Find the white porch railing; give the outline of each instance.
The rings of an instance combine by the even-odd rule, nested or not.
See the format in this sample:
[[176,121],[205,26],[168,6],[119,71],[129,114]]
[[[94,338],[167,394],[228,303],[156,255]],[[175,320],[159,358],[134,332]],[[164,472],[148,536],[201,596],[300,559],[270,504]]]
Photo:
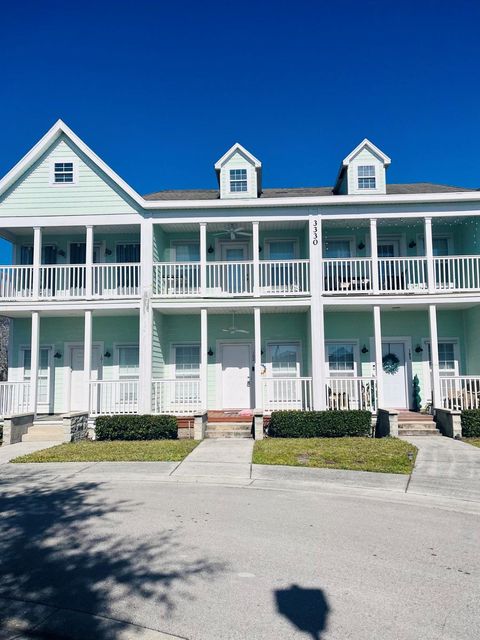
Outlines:
[[425,293],[428,289],[427,260],[421,256],[420,258],[381,258],[378,260],[379,276],[379,289],[380,293],[389,293],[393,292],[408,293]]
[[480,376],[464,376],[446,377],[440,376],[440,384],[442,403],[443,408],[454,410],[475,409],[480,408]]
[[249,296],[253,294],[253,261],[245,261],[243,262],[210,262],[206,264],[207,282],[207,288],[206,295],[210,297],[221,297],[225,295],[240,296]]
[[6,381],[4,382],[0,382],[0,416],[2,417],[13,414],[24,413],[30,411],[30,382],[21,381],[17,382],[11,381]]
[[480,256],[450,256],[448,257],[434,257],[435,286],[437,290],[459,291],[480,290]]
[[104,298],[129,297],[138,297],[140,294],[140,263],[107,263],[97,264],[93,264],[93,286],[92,290],[93,296]]
[[138,412],[138,394],[139,384],[138,379],[124,379],[122,380],[112,380],[90,381],[90,414],[94,416],[106,414],[134,414]]
[[201,410],[200,387],[200,380],[196,378],[184,379],[168,379],[154,380],[152,383],[152,410],[154,414],[191,415]]
[[377,388],[375,379],[366,377],[343,377],[341,378],[328,378],[326,382],[326,405],[328,409],[335,410],[367,410],[372,412],[376,412],[377,406]]
[[85,265],[77,264],[79,265],[42,265],[40,268],[40,296],[47,298],[75,298],[84,297],[86,292],[86,269]]
[[310,287],[309,260],[301,260],[263,261],[260,261],[260,293],[263,295],[289,295],[310,294]]
[[0,266],[0,298],[6,300],[13,300],[33,297],[33,266]]
[[359,259],[327,259],[323,261],[324,283],[324,292],[328,294],[333,293],[340,293],[344,294],[353,293],[367,293],[372,291],[372,262],[370,258],[363,258]]
[[307,377],[289,378],[286,377],[280,378],[271,377],[262,379],[263,387],[263,406],[266,411],[285,410],[313,410],[312,383],[312,378]]
[[167,297],[186,297],[199,295],[200,291],[200,263],[155,263],[153,269],[153,294],[158,296]]

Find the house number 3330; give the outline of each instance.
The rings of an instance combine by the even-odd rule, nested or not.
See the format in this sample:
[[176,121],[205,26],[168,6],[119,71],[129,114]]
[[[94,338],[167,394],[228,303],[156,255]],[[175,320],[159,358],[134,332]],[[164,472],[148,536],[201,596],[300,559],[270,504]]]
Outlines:
[[312,243],[314,246],[318,245],[318,221],[315,219],[313,222],[313,236]]

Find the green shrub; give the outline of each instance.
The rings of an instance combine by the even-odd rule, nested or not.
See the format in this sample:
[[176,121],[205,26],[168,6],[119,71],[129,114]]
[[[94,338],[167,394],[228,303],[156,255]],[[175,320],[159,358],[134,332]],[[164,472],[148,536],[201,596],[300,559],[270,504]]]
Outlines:
[[295,411],[276,411],[272,413],[268,429],[268,435],[272,437],[283,438],[341,437],[348,436],[366,436],[371,434],[372,413],[368,411],[353,410],[351,411],[319,411],[315,412]]
[[471,410],[466,410],[462,411],[461,415],[461,419],[462,437],[480,437],[480,409],[475,409]]
[[96,426],[95,431],[97,440],[147,440],[170,439],[177,439],[178,434],[176,417],[167,415],[112,415],[108,416],[101,416],[96,419]]

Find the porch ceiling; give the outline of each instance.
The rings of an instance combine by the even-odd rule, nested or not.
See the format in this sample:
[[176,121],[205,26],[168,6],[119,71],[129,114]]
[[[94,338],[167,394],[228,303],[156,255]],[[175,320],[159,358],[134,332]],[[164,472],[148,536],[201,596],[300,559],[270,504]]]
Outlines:
[[[237,315],[253,315],[253,305],[240,307],[236,306],[208,307],[208,315],[226,315],[234,313]],[[261,307],[261,314],[307,313],[309,308],[305,306],[286,306],[282,307]],[[160,309],[154,309],[155,311],[164,315],[200,315],[200,308],[183,307],[169,308],[163,307]]]
[[[349,313],[364,312],[373,312],[373,304],[360,304],[350,305],[336,304],[325,304],[323,309],[327,312],[345,312]],[[428,312],[429,304],[413,304],[410,302],[407,304],[384,304],[380,305],[383,312],[395,311],[399,312],[418,311],[423,311]],[[461,303],[450,302],[447,304],[437,304],[437,312],[455,310],[462,310],[472,308],[478,306],[478,303],[465,302]]]
[[[137,234],[140,232],[140,225],[105,225],[99,224],[94,226],[94,232],[105,234],[116,234],[121,233],[130,234],[128,233]],[[62,236],[77,236],[85,233],[85,225],[79,225],[51,227],[44,227],[43,232],[51,236],[55,235]],[[7,235],[22,238],[33,238],[33,228],[11,228],[5,227],[1,229]]]
[[[307,222],[303,220],[288,220],[286,221],[260,221],[260,230],[289,230],[305,228]],[[166,233],[199,233],[199,223],[188,223],[180,222],[178,223],[160,225]],[[223,231],[226,225],[231,224],[251,230],[251,222],[238,222],[227,219],[223,222],[207,222],[207,232],[213,233]]]

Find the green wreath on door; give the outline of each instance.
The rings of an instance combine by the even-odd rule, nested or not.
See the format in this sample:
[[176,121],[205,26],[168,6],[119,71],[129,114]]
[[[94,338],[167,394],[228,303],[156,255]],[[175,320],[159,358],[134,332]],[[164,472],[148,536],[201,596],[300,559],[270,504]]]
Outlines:
[[393,375],[397,373],[399,368],[400,360],[396,355],[392,353],[388,353],[382,358],[383,370],[388,374]]

